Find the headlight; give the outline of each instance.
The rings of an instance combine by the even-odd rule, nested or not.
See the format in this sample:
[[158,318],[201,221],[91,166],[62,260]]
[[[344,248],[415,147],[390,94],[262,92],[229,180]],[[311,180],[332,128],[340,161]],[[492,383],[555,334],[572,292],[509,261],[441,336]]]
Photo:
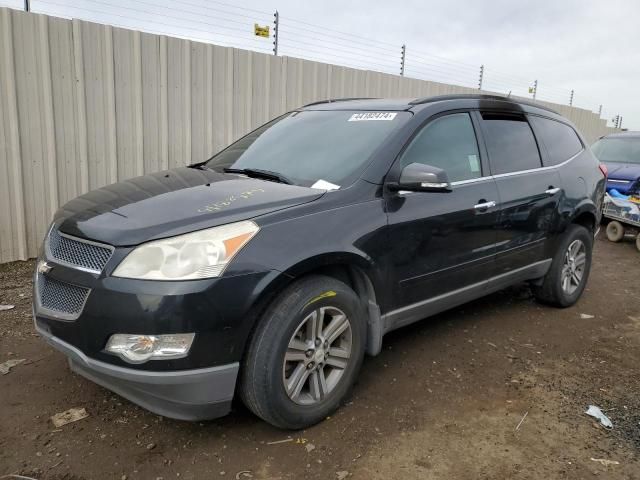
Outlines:
[[156,280],[185,280],[209,278],[220,276],[226,266],[240,249],[258,232],[259,228],[253,221],[244,221],[198,231],[178,236],[146,243],[134,249],[118,266],[112,276],[128,278]]
[[185,334],[151,335],[141,335],[115,334],[110,337],[105,348],[107,352],[120,356],[124,360],[130,363],[143,363],[149,360],[156,360],[184,358],[188,353],[195,336],[194,332]]

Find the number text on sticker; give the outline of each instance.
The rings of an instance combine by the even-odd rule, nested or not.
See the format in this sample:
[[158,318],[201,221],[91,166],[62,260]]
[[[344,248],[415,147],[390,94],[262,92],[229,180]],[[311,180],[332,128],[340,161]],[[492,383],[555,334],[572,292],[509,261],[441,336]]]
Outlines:
[[392,121],[396,117],[397,113],[395,112],[363,112],[361,113],[354,113],[348,120],[349,122],[356,121]]

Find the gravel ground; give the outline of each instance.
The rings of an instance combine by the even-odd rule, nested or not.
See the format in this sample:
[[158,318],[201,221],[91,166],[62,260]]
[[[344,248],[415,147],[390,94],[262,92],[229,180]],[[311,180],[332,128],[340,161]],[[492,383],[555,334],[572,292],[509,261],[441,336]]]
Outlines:
[[[640,255],[631,243],[613,244],[598,239],[590,284],[579,304],[561,311],[535,303],[525,285],[503,291],[386,336],[382,355],[366,359],[359,381],[347,404],[321,424],[301,432],[278,431],[254,417],[240,405],[226,418],[204,423],[187,423],[160,418],[70,372],[63,356],[43,343],[34,331],[30,314],[32,261],[0,265],[0,304],[16,304],[13,310],[0,311],[0,363],[13,359],[27,359],[0,378],[0,475],[20,474],[39,479],[334,479],[590,479],[640,479]],[[90,417],[55,429],[49,417],[72,407],[85,408]],[[614,423],[609,431],[583,413],[589,404],[599,405]]]

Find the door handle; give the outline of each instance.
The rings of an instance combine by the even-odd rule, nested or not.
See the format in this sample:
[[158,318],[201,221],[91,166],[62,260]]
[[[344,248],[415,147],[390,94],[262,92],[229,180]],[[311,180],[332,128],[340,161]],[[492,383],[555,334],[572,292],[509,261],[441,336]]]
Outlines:
[[473,206],[476,211],[485,211],[496,206],[496,202],[494,201],[489,201],[485,202],[479,203]]
[[544,192],[549,195],[554,195],[558,193],[562,189],[555,187],[557,188],[551,187]]

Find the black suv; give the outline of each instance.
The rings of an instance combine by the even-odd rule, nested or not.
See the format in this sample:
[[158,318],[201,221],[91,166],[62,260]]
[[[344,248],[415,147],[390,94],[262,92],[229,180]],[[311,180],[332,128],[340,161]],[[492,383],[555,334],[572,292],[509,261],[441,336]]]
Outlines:
[[599,223],[606,178],[584,140],[562,116],[542,107],[504,97],[461,95],[409,100],[353,99],[318,102],[286,114],[248,134],[206,162],[131,179],[90,192],[67,203],[57,213],[45,239],[35,275],[34,306],[36,328],[47,341],[67,355],[72,370],[158,414],[189,420],[213,418],[228,413],[236,391],[251,411],[276,426],[295,429],[309,426],[330,414],[347,395],[358,374],[365,352],[376,356],[387,332],[518,282],[529,281],[537,299],[562,308],[574,304],[583,292],[590,269],[594,232]]

